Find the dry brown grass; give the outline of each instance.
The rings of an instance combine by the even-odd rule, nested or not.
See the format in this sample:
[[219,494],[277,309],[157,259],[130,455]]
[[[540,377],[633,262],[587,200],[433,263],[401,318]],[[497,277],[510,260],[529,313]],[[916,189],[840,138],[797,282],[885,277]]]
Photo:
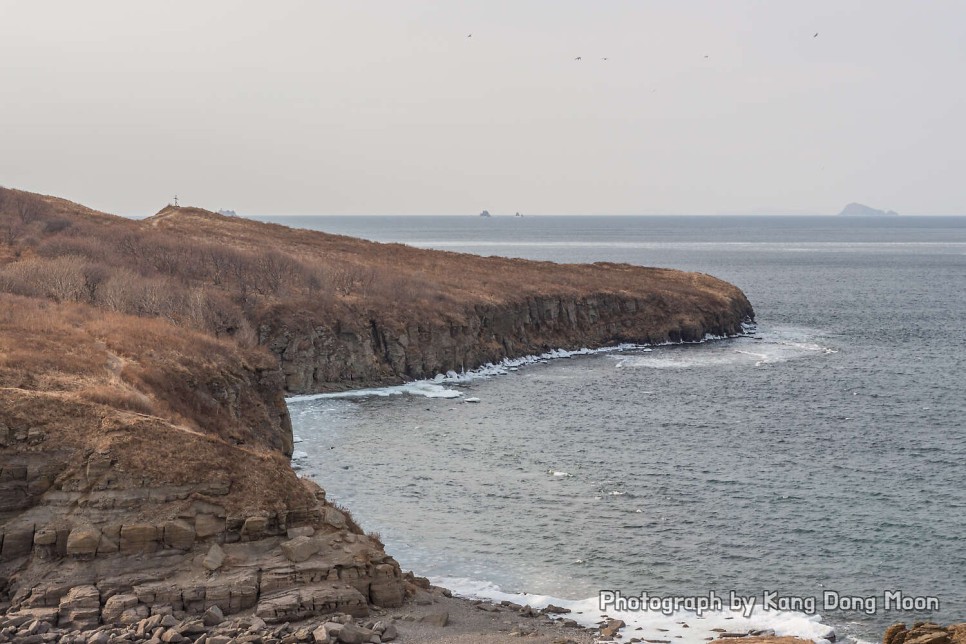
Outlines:
[[267,353],[241,348],[237,343],[186,330],[159,319],[146,319],[101,311],[84,304],[63,303],[0,293],[0,424],[16,429],[37,428],[43,439],[39,444],[18,444],[0,448],[0,462],[17,456],[13,450],[42,450],[60,463],[58,478],[64,484],[83,475],[84,460],[91,450],[110,451],[117,461],[118,486],[127,487],[194,484],[221,480],[230,485],[231,495],[222,501],[234,509],[260,509],[309,508],[314,503],[292,472],[282,451],[285,428],[281,420],[281,381],[273,377],[275,362]]
[[[395,244],[386,244],[219,215],[195,208],[168,208],[139,223],[112,217],[58,200],[0,189],[0,220],[9,227],[30,229],[7,248],[6,256],[15,258],[0,267],[0,290],[62,301],[78,301],[137,316],[164,318],[178,325],[201,329],[217,336],[239,337],[252,344],[257,326],[276,311],[304,310],[320,318],[345,317],[350,320],[375,314],[387,324],[413,318],[428,322],[463,319],[476,306],[498,306],[550,295],[582,298],[613,294],[681,308],[734,297],[737,288],[708,276],[676,271],[614,264],[570,265],[432,251]],[[30,210],[33,218],[24,224],[18,214],[32,198],[37,202]]]

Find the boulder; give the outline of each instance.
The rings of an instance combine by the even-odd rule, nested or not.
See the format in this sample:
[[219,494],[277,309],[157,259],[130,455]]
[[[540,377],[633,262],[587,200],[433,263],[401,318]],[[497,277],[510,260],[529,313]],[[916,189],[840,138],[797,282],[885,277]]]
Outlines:
[[370,600],[373,604],[383,607],[396,607],[402,605],[405,595],[405,588],[399,575],[398,567],[388,564],[380,564],[375,566],[372,580],[369,587]]
[[601,636],[609,638],[615,636],[621,628],[624,628],[626,624],[623,620],[615,619],[610,619],[605,625],[601,627],[600,632]]
[[182,520],[173,520],[164,523],[162,527],[164,544],[169,547],[182,550],[190,550],[194,543],[196,534],[194,528],[186,522]]
[[260,597],[255,611],[256,615],[269,623],[296,622],[319,614],[346,613],[356,617],[368,617],[368,604],[365,598],[357,589],[342,583],[333,582],[311,586],[302,586],[298,588],[270,594],[264,594]]
[[105,555],[117,553],[120,549],[117,541],[102,533],[97,548],[97,555]]
[[338,510],[332,507],[325,507],[325,515],[324,519],[326,523],[340,530],[346,527],[345,515]]
[[389,642],[395,640],[398,636],[398,632],[395,625],[393,623],[389,623],[385,628],[380,635],[382,642]]
[[130,594],[118,594],[107,599],[102,610],[102,619],[105,624],[116,624],[120,623],[121,618],[125,611],[135,608],[138,604],[138,599],[136,595]]
[[158,529],[156,525],[145,523],[137,523],[133,524],[123,525],[120,530],[120,549],[123,554],[154,553],[158,547]]
[[175,644],[186,641],[186,639],[179,631],[174,628],[168,628],[160,637],[161,641],[167,643]]
[[258,536],[265,532],[268,525],[268,518],[261,516],[253,516],[246,519],[242,527],[241,534],[245,536]]
[[345,625],[335,622],[326,622],[313,631],[312,636],[315,643],[319,644],[337,640],[339,634]]
[[100,623],[100,593],[94,585],[85,585],[72,587],[61,599],[59,603],[59,624],[62,628],[82,630],[89,630],[95,628]]
[[120,625],[127,626],[131,626],[138,623],[143,619],[148,617],[149,610],[147,606],[140,604],[132,608],[125,609],[117,619],[117,621]]
[[222,567],[225,559],[225,554],[222,548],[217,544],[212,544],[204,558],[202,564],[208,571],[215,571]]
[[441,612],[436,612],[427,614],[421,617],[418,621],[439,627],[445,627],[448,623],[448,612],[443,611]]
[[202,618],[204,625],[209,627],[217,625],[224,621],[224,615],[221,609],[216,605],[207,609]]
[[297,563],[305,561],[321,550],[322,544],[318,541],[305,536],[298,536],[291,540],[281,544],[282,554],[290,561]]
[[79,527],[72,529],[68,536],[67,543],[67,555],[74,557],[93,557],[97,552],[101,537],[100,531],[96,529],[88,527]]
[[205,538],[219,534],[225,531],[226,527],[226,522],[224,518],[220,518],[212,514],[200,513],[195,518],[195,530],[197,538]]
[[[911,637],[907,636],[903,644],[950,644],[949,634],[944,630],[936,630],[934,631],[921,634]],[[911,631],[909,635],[913,635],[916,631]]]
[[295,527],[288,528],[287,532],[287,536],[290,540],[300,536],[309,537],[313,536],[316,530],[311,526],[299,526]]
[[367,644],[375,633],[371,630],[358,626],[352,622],[347,622],[337,634],[337,641],[343,644]]

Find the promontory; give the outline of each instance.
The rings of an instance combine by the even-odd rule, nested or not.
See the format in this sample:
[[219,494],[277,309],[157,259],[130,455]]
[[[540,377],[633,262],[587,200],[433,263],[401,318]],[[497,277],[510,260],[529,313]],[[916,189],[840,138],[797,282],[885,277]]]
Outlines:
[[0,614],[0,624],[38,625],[83,631],[109,624],[181,623],[200,624],[245,611],[270,626],[335,612],[359,616],[403,602],[419,586],[384,549],[377,536],[364,533],[347,510],[328,502],[321,484],[298,477],[289,464],[294,442],[284,395],[396,383],[557,348],[695,340],[739,333],[754,311],[741,290],[709,275],[619,264],[568,265],[425,250],[279,226],[187,207],[167,207],[143,221],[107,215],[61,199],[0,187]]

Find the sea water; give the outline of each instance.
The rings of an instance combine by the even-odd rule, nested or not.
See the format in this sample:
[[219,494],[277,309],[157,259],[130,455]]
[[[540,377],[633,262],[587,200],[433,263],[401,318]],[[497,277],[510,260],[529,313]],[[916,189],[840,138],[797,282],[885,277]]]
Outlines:
[[[348,506],[365,529],[377,531],[402,565],[468,595],[570,607],[584,623],[619,615],[645,638],[697,643],[723,630],[769,629],[819,639],[834,627],[837,636],[873,640],[892,622],[928,619],[946,623],[966,616],[966,218],[702,217],[278,217],[280,223],[423,247],[565,262],[612,261],[702,271],[742,287],[757,311],[758,328],[748,336],[697,344],[548,355],[383,390],[291,399],[298,467],[325,487],[330,498]],[[720,611],[600,609],[601,590],[665,601],[709,596],[725,598]],[[729,604],[731,596],[755,603],[750,612]]]

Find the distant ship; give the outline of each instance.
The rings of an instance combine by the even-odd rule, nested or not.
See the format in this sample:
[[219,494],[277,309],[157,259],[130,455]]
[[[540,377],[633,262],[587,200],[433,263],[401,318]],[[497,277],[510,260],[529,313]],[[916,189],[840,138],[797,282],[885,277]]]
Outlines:
[[515,215],[517,217],[522,217],[525,216],[520,213],[520,212],[516,212]]
[[231,217],[237,216],[237,214],[234,210],[228,209],[221,209],[219,210],[218,211],[218,215],[219,214],[227,216],[233,216]]
[[480,214],[479,216],[484,217],[491,217],[491,215],[488,210],[483,210]]

